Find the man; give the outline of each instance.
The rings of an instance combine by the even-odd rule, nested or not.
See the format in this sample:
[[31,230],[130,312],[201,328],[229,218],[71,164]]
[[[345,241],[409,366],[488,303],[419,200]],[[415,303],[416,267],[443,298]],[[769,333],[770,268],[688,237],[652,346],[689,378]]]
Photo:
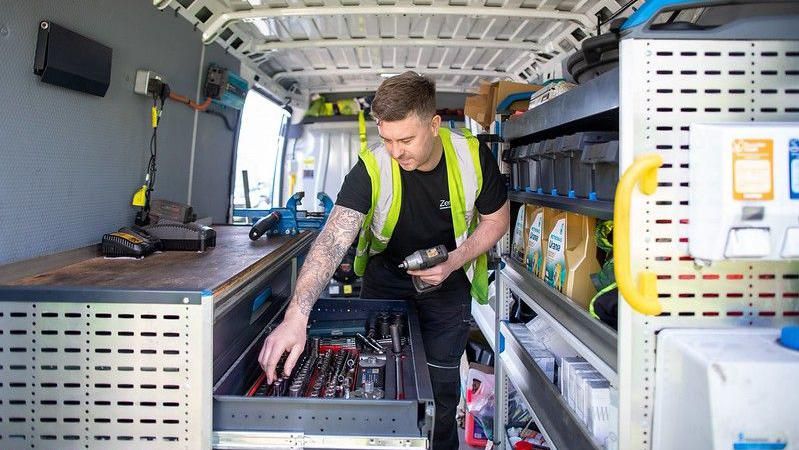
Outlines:
[[[362,298],[408,299],[418,314],[436,405],[433,445],[434,450],[458,449],[458,441],[455,417],[460,394],[459,362],[467,341],[472,294],[485,301],[487,295],[487,275],[484,255],[504,234],[510,225],[506,190],[493,156],[472,137],[462,137],[440,127],[441,119],[435,112],[435,84],[412,71],[385,80],[378,89],[372,104],[372,115],[376,120],[382,144],[373,150],[362,151],[358,162],[346,177],[333,210],[305,260],[283,322],[273,331],[265,342],[259,358],[270,382],[276,377],[275,366],[284,352],[289,352],[285,365],[286,375],[290,374],[305,345],[308,316],[316,300],[362,227],[355,264],[356,272],[363,273]],[[398,268],[399,262],[416,250],[430,248],[443,243],[449,251],[449,260],[429,269],[406,272]],[[419,296],[412,285],[411,276],[418,276],[427,283],[442,286],[433,292]]]

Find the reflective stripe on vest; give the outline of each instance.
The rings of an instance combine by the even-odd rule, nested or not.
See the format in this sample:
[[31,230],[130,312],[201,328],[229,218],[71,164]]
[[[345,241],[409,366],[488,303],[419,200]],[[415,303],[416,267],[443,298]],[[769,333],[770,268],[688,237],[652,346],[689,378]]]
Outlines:
[[[365,219],[359,239],[354,268],[357,275],[363,276],[369,256],[384,251],[392,235],[398,219],[402,197],[401,181],[398,163],[389,154],[381,144],[373,150],[362,150],[360,156],[367,169],[372,184],[372,203]],[[447,176],[455,241],[459,248],[477,226],[478,218],[474,205],[482,187],[482,173],[479,156],[479,142],[465,129],[465,136],[453,135],[447,128],[440,128],[439,132],[444,150],[443,156],[447,162]],[[471,295],[481,303],[488,301],[487,257],[484,253],[474,261],[465,265],[464,269],[471,284]]]

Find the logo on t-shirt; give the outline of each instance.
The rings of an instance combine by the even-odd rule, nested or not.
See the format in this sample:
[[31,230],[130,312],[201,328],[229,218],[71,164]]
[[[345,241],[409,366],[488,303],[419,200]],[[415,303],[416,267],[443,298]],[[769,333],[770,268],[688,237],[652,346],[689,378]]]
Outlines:
[[440,200],[440,210],[450,209],[450,207],[451,205],[449,200]]

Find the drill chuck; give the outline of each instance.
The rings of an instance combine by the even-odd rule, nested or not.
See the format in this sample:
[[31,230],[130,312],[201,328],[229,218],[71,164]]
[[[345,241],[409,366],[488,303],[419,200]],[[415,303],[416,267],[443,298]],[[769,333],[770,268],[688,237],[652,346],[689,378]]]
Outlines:
[[400,269],[409,270],[421,270],[429,268],[447,260],[448,254],[446,247],[443,245],[439,245],[429,249],[419,250],[406,257],[399,266]]

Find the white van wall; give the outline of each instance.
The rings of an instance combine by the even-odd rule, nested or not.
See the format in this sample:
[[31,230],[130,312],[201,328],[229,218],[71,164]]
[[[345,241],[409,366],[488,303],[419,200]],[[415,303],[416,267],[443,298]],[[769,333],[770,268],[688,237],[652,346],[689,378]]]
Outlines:
[[[316,198],[317,192],[324,192],[332,198],[334,202],[346,175],[357,162],[360,145],[357,120],[352,121],[327,123],[316,123],[305,125],[302,137],[298,139],[294,150],[296,163],[290,161],[293,142],[289,142],[287,152],[285,173],[295,173],[297,180],[293,192],[289,192],[289,177],[284,177],[284,198],[288,198],[295,192],[302,191],[306,193],[302,208],[311,211],[322,211]],[[466,95],[454,93],[437,93],[436,101],[438,109],[463,109]],[[372,119],[367,118],[367,142],[370,146],[379,142],[377,127]],[[325,96],[329,100],[344,98],[353,98],[353,93]],[[305,164],[306,159],[313,159],[313,164]],[[450,126],[449,122],[444,122],[441,126]],[[463,123],[458,122],[456,126],[463,127]]]
[[[287,161],[287,172],[293,170],[297,176],[294,192],[304,191],[306,195],[302,208],[311,211],[322,211],[316,198],[317,192],[324,192],[332,198],[334,202],[346,175],[357,162],[360,148],[360,141],[356,122],[344,122],[342,123],[319,123],[306,125],[302,137],[297,140],[295,152],[297,164]],[[371,145],[378,142],[377,128],[372,121],[367,121],[367,143]],[[294,193],[289,191],[288,181],[286,182],[284,199]],[[291,156],[291,141],[287,153]],[[304,163],[313,159],[313,164]]]

